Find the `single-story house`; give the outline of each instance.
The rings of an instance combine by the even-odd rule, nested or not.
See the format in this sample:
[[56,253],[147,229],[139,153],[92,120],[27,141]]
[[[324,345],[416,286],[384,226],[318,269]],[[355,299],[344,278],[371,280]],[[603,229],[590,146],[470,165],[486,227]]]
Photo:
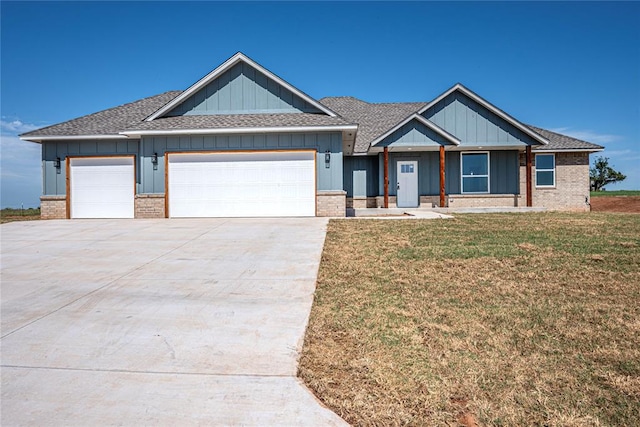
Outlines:
[[21,139],[42,144],[43,184],[42,218],[121,218],[295,216],[344,216],[348,207],[508,207],[533,206],[564,210],[589,210],[589,154],[604,149],[600,146],[522,123],[459,83],[429,102],[373,104],[351,97],[329,97],[316,100],[239,52],[184,91],[171,91],[23,134]]

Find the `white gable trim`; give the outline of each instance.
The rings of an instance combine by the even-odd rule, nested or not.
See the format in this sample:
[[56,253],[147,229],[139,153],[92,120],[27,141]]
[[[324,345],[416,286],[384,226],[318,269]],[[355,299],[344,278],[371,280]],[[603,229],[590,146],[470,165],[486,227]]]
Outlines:
[[171,110],[202,88],[235,65],[240,62],[244,62],[276,82],[321,111],[332,117],[336,117],[337,114],[308,95],[293,86],[261,66],[240,52],[238,52],[222,64],[158,110],[154,113],[146,118],[145,121],[151,121],[163,115]]
[[538,141],[544,145],[549,145],[549,140],[538,134],[503,111],[493,105],[459,83],[458,83],[442,94],[418,111],[418,114],[422,114],[428,109],[433,106],[452,93],[458,91],[462,93],[489,110],[526,134]]
[[456,146],[460,145],[461,141],[457,138],[427,119],[416,113],[414,113],[398,124],[376,139],[371,143],[371,147],[375,146],[401,127],[413,120],[417,120]]

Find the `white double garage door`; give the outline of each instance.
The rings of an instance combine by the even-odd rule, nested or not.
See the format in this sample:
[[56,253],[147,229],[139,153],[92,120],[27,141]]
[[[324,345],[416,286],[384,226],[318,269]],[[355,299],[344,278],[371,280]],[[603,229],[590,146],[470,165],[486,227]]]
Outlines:
[[[316,190],[315,151],[274,151],[270,152],[188,153],[168,153],[166,178],[169,217],[268,217],[291,216],[315,216]],[[135,170],[134,157],[90,157],[70,159],[71,218],[134,218]]]

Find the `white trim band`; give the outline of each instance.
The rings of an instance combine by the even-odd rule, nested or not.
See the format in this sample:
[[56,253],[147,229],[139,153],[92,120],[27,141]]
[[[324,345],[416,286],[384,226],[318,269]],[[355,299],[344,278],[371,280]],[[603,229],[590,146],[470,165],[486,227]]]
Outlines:
[[255,127],[233,128],[188,129],[156,130],[134,130],[121,132],[121,135],[125,135],[129,137],[153,135],[192,135],[215,134],[231,134],[264,133],[276,133],[280,132],[285,133],[308,132],[323,132],[332,131],[357,130],[357,125],[332,125],[330,126],[310,126],[306,127],[302,126],[276,127]]

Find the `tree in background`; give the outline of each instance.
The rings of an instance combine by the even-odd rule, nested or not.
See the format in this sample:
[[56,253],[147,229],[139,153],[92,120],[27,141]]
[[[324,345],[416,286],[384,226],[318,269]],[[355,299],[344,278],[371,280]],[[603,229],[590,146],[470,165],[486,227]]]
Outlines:
[[603,186],[625,180],[626,176],[609,166],[609,158],[600,156],[594,161],[594,167],[590,168],[590,178],[592,191],[600,191],[605,190]]

